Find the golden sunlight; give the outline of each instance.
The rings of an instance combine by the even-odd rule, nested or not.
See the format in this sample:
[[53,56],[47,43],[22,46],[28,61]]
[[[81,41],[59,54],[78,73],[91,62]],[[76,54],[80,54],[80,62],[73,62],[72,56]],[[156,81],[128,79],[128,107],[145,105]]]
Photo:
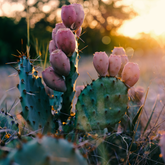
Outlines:
[[[160,35],[165,32],[165,24],[164,20],[162,20],[165,14],[164,5],[165,7],[165,1],[163,0],[154,0],[150,1],[150,0],[146,0],[147,3],[147,1],[149,2],[148,3],[143,10],[140,10],[140,5],[138,4],[141,2],[140,0],[139,3],[135,3],[134,3],[133,7],[136,9],[137,7],[137,12],[139,12],[139,16],[136,17],[131,20],[125,21],[123,25],[118,29],[117,33],[122,34],[126,36],[133,37],[138,37],[140,33],[149,33],[157,36]],[[136,2],[136,1],[137,0],[133,1]],[[146,1],[142,1],[143,2],[145,2]],[[128,0],[130,1],[132,0]],[[138,9],[139,7],[139,11]],[[143,6],[144,8],[144,5]]]

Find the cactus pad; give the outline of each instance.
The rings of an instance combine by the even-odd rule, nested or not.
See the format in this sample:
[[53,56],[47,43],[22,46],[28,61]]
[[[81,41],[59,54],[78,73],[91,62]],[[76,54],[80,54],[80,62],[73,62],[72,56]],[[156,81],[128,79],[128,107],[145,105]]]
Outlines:
[[55,165],[53,164],[60,165],[87,165],[86,161],[72,143],[70,143],[67,141],[63,139],[58,139],[50,137],[45,136],[40,139],[35,139],[25,144],[23,144],[21,148],[13,150],[8,156],[6,159],[1,162],[0,163],[1,165],[5,164],[6,165],[10,164],[12,162],[16,164],[27,165],[31,164],[40,165]]
[[16,134],[19,130],[18,125],[19,125],[17,121],[15,120],[13,116],[12,117],[9,113],[2,111],[0,113],[0,130],[4,132],[0,132],[0,140],[1,138],[0,144],[2,145],[6,142],[7,142],[11,135],[12,135]]
[[55,132],[56,130],[55,125],[53,122],[53,116],[51,113],[51,107],[49,104],[49,98],[45,91],[44,85],[41,83],[41,79],[37,74],[33,66],[29,61],[29,59],[25,56],[24,56],[20,58],[19,66],[19,70],[18,71],[20,79],[20,83],[18,84],[18,88],[20,92],[21,96],[20,99],[22,107],[22,111],[21,113],[24,118],[30,126],[31,126],[32,130],[37,130],[41,129],[43,133],[50,132]]
[[89,131],[103,129],[106,127],[113,126],[118,122],[119,122],[127,110],[128,97],[127,94],[128,89],[124,83],[117,78],[113,77],[100,77],[100,78],[95,81],[94,81],[89,85],[87,85],[80,95],[76,106],[77,114],[76,112],[77,124],[77,128],[83,130]]

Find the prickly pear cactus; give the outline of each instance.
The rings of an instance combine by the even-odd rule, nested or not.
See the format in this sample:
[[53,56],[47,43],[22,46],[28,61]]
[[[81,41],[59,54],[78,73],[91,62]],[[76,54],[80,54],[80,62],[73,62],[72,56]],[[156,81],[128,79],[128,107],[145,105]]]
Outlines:
[[41,83],[41,79],[37,74],[33,66],[29,61],[29,60],[26,56],[22,56],[18,65],[18,70],[20,81],[19,85],[18,83],[18,88],[21,96],[20,99],[22,107],[22,111],[21,114],[28,124],[32,129],[33,130],[39,130],[43,133],[50,132],[54,132],[56,131],[56,127],[54,122],[53,121],[53,117],[51,113],[51,107],[49,103],[49,98],[45,91],[44,85]]
[[5,143],[9,141],[12,136],[17,134],[19,130],[19,126],[18,128],[19,124],[18,123],[14,117],[8,113],[3,111],[1,111],[0,114],[0,140],[1,138],[0,143],[0,145],[5,145]]
[[82,130],[89,131],[98,130],[102,130],[107,127],[113,126],[118,122],[119,122],[127,110],[128,97],[127,94],[128,89],[126,85],[119,79],[115,77],[100,77],[100,78],[95,81],[94,81],[89,85],[87,85],[78,98],[78,101],[76,106],[76,110],[77,128]]
[[[144,89],[141,87],[133,87],[129,89],[128,93],[129,99],[128,106],[128,110],[127,114],[124,115],[121,121],[121,123],[120,123],[123,129],[123,131],[133,135],[134,133],[134,129],[135,129],[137,125],[136,122],[138,118],[138,117],[143,105],[143,99],[142,99],[144,95]],[[140,137],[142,129],[141,123],[139,122],[137,131],[136,132],[136,139]]]
[[51,98],[49,98],[50,102],[50,104],[55,111],[58,116],[58,117],[62,122],[66,122],[70,115],[72,107],[72,104],[75,92],[75,86],[78,75],[78,64],[79,56],[78,52],[74,52],[70,58],[69,56],[70,64],[70,72],[68,76],[65,76],[65,80],[66,88],[67,90],[64,92],[58,91],[54,91],[54,96]]
[[0,165],[8,165],[12,163],[10,162],[14,162],[14,164],[29,165],[29,164],[42,165],[55,165],[53,164],[60,165],[87,165],[86,159],[82,157],[82,156],[73,144],[63,139],[58,139],[46,136],[39,139],[35,139],[25,144],[23,144],[20,148],[12,150],[11,152],[6,159],[0,162]]
[[70,115],[70,112],[72,108],[72,104],[75,92],[75,85],[78,75],[78,64],[79,56],[78,52],[76,52],[69,58],[70,60],[70,64],[71,68],[70,73],[69,75],[65,77],[65,80],[67,88],[66,93],[65,91],[62,97],[63,102],[62,103],[62,107],[60,111],[60,114],[59,115],[62,122],[66,122],[66,121]]

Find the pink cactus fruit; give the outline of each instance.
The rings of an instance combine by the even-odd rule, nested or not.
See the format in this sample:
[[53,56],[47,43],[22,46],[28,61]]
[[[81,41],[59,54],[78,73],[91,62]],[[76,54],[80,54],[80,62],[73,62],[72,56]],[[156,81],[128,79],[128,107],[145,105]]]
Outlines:
[[121,57],[119,56],[113,55],[111,54],[109,58],[109,71],[108,69],[110,76],[116,76],[118,73],[121,67]]
[[61,49],[68,57],[72,56],[72,55],[75,50],[76,43],[75,41],[75,37],[72,31],[68,28],[62,28],[58,30],[55,37],[56,43],[56,44],[60,50]]
[[165,162],[165,132],[161,135],[159,145],[161,150],[161,154]]
[[62,28],[66,28],[64,24],[62,23],[57,23],[55,26],[55,27],[52,32],[52,39],[54,42],[56,46],[57,47],[55,39],[55,36],[58,30]]
[[128,87],[132,87],[138,80],[140,76],[140,70],[138,64],[132,62],[128,62],[124,67],[122,73],[122,79],[123,81]]
[[69,59],[63,51],[59,49],[57,49],[51,53],[50,56],[50,61],[51,65],[56,73],[60,75],[65,76],[69,75],[70,71],[70,63]]
[[114,47],[113,51],[112,52],[113,55],[126,55],[126,53],[123,47]]
[[106,76],[108,70],[109,64],[109,59],[106,53],[104,52],[95,52],[93,59],[93,64],[96,70],[100,76]]
[[60,76],[54,72],[53,68],[51,67],[46,68],[42,73],[42,76],[45,83],[48,87],[52,89],[57,91],[64,92],[67,90],[65,82],[62,76]]
[[124,67],[127,62],[129,61],[128,56],[127,56],[123,47],[115,47],[112,52],[113,55],[117,55],[121,56],[121,67],[118,73],[118,76],[121,77],[121,74]]
[[76,12],[76,20],[74,24],[73,25],[72,27],[71,25],[71,29],[76,30],[81,26],[84,20],[84,13],[83,6],[80,4],[78,4],[74,3],[76,4],[71,4],[74,8]]
[[55,50],[57,49],[53,40],[52,39],[49,43],[49,52],[50,54]]
[[75,91],[76,89],[75,96],[78,98],[81,93],[81,92],[84,88],[84,85],[79,85],[81,86],[76,86],[76,87]]
[[143,96],[144,96],[144,92],[145,92],[143,87],[139,87],[141,86],[135,88],[135,99],[138,100],[142,100]]
[[132,100],[137,101],[137,102],[141,101],[144,95],[144,88],[140,86],[136,87],[131,87],[128,91],[128,96],[132,98]]
[[76,36],[79,38],[81,34],[82,30],[82,27],[79,27],[75,32]]
[[73,25],[75,23],[76,19],[77,15],[76,17],[76,12],[74,6],[72,5],[65,5],[67,6],[63,6],[61,12],[61,17],[63,22],[66,27],[70,28],[72,24]]

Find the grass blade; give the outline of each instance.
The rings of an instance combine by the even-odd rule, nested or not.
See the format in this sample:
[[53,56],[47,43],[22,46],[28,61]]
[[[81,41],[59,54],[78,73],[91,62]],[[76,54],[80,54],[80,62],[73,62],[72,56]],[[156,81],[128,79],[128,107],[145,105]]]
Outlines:
[[136,115],[133,120],[132,125],[132,131],[134,131],[134,128],[137,121],[139,117],[139,115],[140,115],[143,108],[143,104],[139,109]]
[[144,135],[144,134],[147,129],[149,125],[151,120],[156,108],[157,103],[157,99],[156,101],[153,108],[152,112],[148,121],[145,127],[142,135]]

